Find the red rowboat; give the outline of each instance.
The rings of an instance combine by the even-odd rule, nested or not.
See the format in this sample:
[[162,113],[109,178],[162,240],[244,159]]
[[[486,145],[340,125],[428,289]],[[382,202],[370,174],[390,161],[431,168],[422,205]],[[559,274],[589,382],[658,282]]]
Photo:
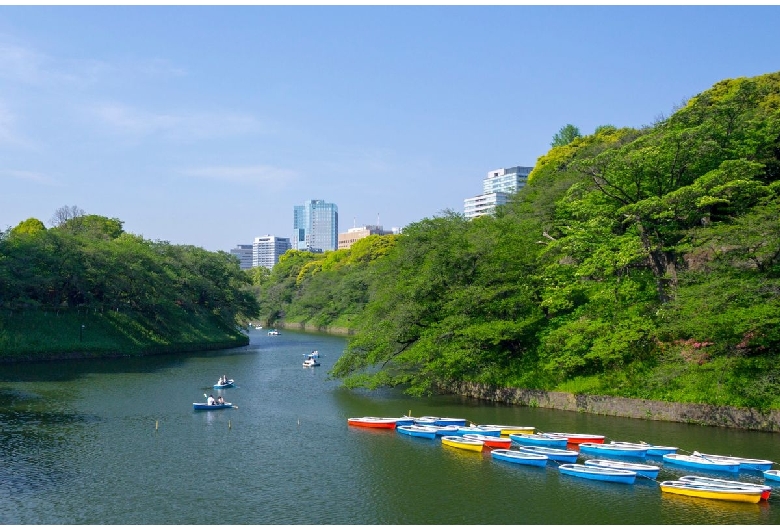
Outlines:
[[365,417],[348,418],[348,425],[363,427],[395,429],[398,418]]
[[570,433],[545,433],[552,436],[567,438],[566,439],[569,444],[592,443],[604,443],[605,435],[586,434]]

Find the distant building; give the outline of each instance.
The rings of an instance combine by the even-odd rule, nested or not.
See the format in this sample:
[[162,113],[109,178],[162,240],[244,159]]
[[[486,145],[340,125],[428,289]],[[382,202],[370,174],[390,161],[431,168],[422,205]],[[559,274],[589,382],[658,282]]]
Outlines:
[[533,168],[516,166],[509,168],[501,168],[489,172],[483,180],[483,194],[464,200],[464,214],[467,219],[472,219],[480,216],[493,214],[497,206],[506,204],[510,195],[516,192],[525,186],[528,176]]
[[338,234],[338,249],[348,249],[358,240],[369,236],[370,235],[387,235],[397,233],[400,231],[397,227],[389,231],[384,230],[382,226],[374,225],[368,225],[361,227],[355,227],[350,229],[345,233]]
[[336,250],[338,243],[338,209],[336,205],[322,200],[311,200],[300,206],[294,206],[293,247],[299,250],[307,250],[315,252],[323,252],[329,250]]
[[262,266],[271,269],[278,262],[280,257],[288,250],[292,248],[291,243],[289,238],[282,238],[270,235],[256,237],[252,246],[253,252],[252,267]]
[[230,250],[230,254],[234,255],[239,258],[240,264],[240,269],[245,270],[250,269],[253,265],[253,245],[249,244],[237,244],[236,247]]

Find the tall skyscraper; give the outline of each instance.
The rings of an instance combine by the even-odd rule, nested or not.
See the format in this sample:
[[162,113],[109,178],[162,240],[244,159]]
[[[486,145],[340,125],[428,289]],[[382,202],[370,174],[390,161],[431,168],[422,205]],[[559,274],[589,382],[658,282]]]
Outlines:
[[336,250],[338,245],[338,207],[333,203],[327,203],[322,200],[310,200],[301,206],[294,206],[293,247],[299,250],[307,250],[315,252],[322,252],[328,250]]
[[252,267],[262,266],[271,269],[279,261],[279,257],[284,254],[287,250],[291,249],[291,243],[289,238],[282,238],[270,235],[255,237],[253,245],[253,252]]

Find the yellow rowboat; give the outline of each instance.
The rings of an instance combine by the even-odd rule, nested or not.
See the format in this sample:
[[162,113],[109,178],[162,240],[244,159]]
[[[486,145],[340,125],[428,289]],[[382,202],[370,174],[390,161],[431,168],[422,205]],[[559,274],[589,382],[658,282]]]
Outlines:
[[741,487],[698,483],[694,482],[674,481],[662,481],[660,485],[662,492],[688,496],[702,498],[728,501],[752,503],[757,503],[761,500],[763,491],[760,487]]
[[499,425],[478,425],[478,427],[492,430],[499,429],[502,436],[507,436],[510,434],[534,434],[536,429],[532,426],[521,426]]
[[451,447],[479,452],[483,450],[484,442],[481,440],[465,438],[461,436],[441,436],[442,445]]

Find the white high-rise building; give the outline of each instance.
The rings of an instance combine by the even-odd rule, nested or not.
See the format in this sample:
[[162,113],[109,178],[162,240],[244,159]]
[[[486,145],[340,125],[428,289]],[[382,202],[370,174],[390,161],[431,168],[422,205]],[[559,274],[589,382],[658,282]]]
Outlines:
[[502,168],[490,171],[483,180],[483,194],[464,200],[464,215],[468,220],[473,218],[494,213],[496,207],[507,203],[509,196],[524,187],[528,176],[533,168],[516,166],[508,168]]
[[270,235],[255,237],[253,245],[253,252],[252,267],[262,266],[271,269],[279,261],[279,257],[291,248],[290,238],[282,238]]

